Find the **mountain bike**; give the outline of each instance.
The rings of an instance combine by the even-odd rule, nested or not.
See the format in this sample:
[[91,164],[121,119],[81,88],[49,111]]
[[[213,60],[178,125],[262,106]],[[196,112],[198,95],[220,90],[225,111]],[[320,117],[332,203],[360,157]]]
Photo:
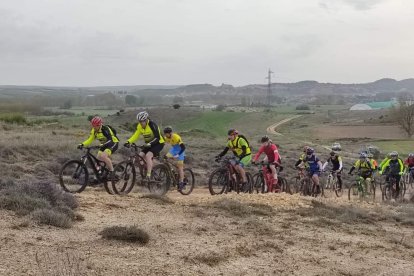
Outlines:
[[291,188],[293,189],[293,193],[297,193],[301,191],[302,184],[305,177],[304,168],[295,167],[295,168],[297,171],[298,172],[297,175],[292,178],[290,182],[292,183]]
[[382,200],[384,201],[388,201],[392,199],[401,200],[403,200],[405,193],[406,187],[404,181],[401,181],[402,177],[400,180],[399,185],[399,192],[397,192],[397,185],[396,176],[393,174],[388,174],[388,181],[383,185],[382,190]]
[[337,197],[341,197],[343,193],[343,189],[340,186],[337,177],[337,171],[333,170],[329,172],[328,171],[325,188],[326,190],[331,189],[335,193]]
[[[170,183],[169,179],[165,179],[163,176],[166,172],[166,167],[162,164],[158,164],[154,166],[149,180],[146,179],[147,171],[147,164],[144,158],[138,154],[145,146],[138,146],[133,143],[130,146],[134,153],[128,157],[128,159],[121,162],[114,168],[114,175],[112,183],[112,188],[116,194],[128,194],[133,188],[138,177],[140,177],[142,181],[138,181],[138,185],[147,187],[151,193],[163,195],[168,191]],[[138,168],[138,174],[136,169],[136,168]]]
[[277,180],[274,179],[273,174],[269,166],[271,163],[262,162],[258,164],[262,168],[257,173],[253,175],[253,192],[260,193],[275,192],[284,192],[289,193],[293,195],[294,189],[283,176],[279,175]]
[[253,193],[252,185],[253,181],[250,173],[246,172],[247,181],[246,186],[240,188],[241,177],[234,166],[237,164],[236,157],[224,157],[223,159],[219,158],[215,159],[215,162],[220,163],[220,167],[214,170],[210,175],[208,184],[209,188],[210,194],[213,195],[221,194],[230,192],[234,190],[237,194],[241,192],[239,191]]
[[414,168],[407,168],[407,170],[404,174],[402,178],[403,179],[407,189],[408,186],[409,187],[412,189],[414,188]]
[[83,191],[90,182],[89,177],[89,173],[88,166],[92,171],[95,176],[95,179],[91,181],[96,185],[103,184],[105,189],[108,193],[113,194],[113,192],[108,185],[108,178],[110,177],[110,173],[106,166],[105,162],[98,160],[96,156],[91,153],[91,150],[95,150],[100,148],[100,146],[94,146],[90,147],[84,147],[82,150],[86,153],[78,160],[70,160],[63,164],[59,174],[59,182],[64,191],[72,193],[79,193]]
[[[163,159],[162,164],[166,166],[167,170],[164,169],[159,173],[161,178],[169,178],[169,183],[173,184],[169,186],[176,188],[182,195],[190,195],[193,190],[195,185],[195,181],[194,174],[190,168],[184,168],[184,184],[182,189],[178,189],[179,183],[179,170],[176,164],[175,163],[173,158],[169,158],[165,156]],[[168,173],[165,175],[161,175],[161,173]],[[157,170],[159,169],[155,169],[153,170]]]
[[373,202],[375,199],[375,193],[376,189],[375,185],[372,180],[371,180],[367,186],[365,185],[367,180],[363,177],[361,173],[358,173],[355,178],[355,180],[350,186],[348,192],[348,200],[352,200],[357,198],[361,200],[366,198],[367,199],[371,199]]
[[299,190],[301,195],[317,197],[319,194],[322,198],[323,197],[325,196],[324,192],[324,188],[321,182],[318,186],[314,181],[313,182],[312,176],[310,171],[306,171],[306,173],[304,173],[304,177],[301,181]]

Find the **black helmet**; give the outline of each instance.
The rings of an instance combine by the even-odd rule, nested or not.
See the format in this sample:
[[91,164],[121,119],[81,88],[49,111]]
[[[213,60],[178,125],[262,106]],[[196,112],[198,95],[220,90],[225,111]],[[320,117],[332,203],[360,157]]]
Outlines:
[[239,132],[235,129],[229,129],[228,131],[228,135],[237,135],[238,133]]
[[172,131],[172,127],[168,126],[164,128],[163,132],[166,133],[172,133],[173,129]]
[[330,154],[330,156],[335,156],[336,153],[333,151],[331,151]]
[[261,143],[264,143],[269,141],[270,140],[268,136],[266,135],[261,138]]
[[307,155],[311,155],[314,154],[314,149],[309,147],[308,149],[307,147],[306,153]]

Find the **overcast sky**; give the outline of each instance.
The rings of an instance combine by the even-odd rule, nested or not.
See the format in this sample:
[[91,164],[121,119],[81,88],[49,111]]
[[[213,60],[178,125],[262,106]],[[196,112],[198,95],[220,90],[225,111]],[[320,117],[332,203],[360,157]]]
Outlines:
[[268,68],[274,70],[274,82],[294,82],[302,80],[311,80],[348,83],[373,81],[385,77],[400,79],[414,77],[414,0],[35,0],[0,0],[0,84],[78,86],[153,84],[179,84],[202,83],[243,85],[253,83],[264,83]]

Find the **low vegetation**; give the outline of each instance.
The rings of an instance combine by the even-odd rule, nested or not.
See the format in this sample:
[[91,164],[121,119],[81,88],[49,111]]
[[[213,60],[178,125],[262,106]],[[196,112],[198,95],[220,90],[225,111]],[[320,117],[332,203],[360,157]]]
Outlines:
[[78,207],[78,203],[75,197],[71,194],[66,193],[62,191],[54,184],[46,182],[24,183],[15,183],[11,180],[5,181],[0,179],[0,209],[4,209],[13,211],[20,216],[28,216],[38,223],[64,228],[68,228],[72,226],[73,221],[77,219],[77,216],[74,211]]
[[108,227],[103,230],[99,233],[102,237],[103,238],[109,240],[116,240],[129,242],[133,243],[146,244],[149,242],[150,238],[149,234],[143,230],[138,228],[134,225],[135,226],[127,226],[129,227],[121,226],[114,226]]

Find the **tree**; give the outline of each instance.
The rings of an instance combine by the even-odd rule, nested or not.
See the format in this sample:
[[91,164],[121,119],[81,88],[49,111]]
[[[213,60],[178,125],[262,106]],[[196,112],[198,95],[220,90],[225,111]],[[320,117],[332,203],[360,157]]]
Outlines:
[[61,109],[70,109],[72,106],[72,101],[70,100],[66,100],[61,107]]
[[178,104],[174,104],[173,107],[175,109],[179,109],[181,106]]
[[393,107],[391,111],[395,121],[406,133],[408,137],[412,137],[414,133],[414,105],[409,105],[406,101],[402,100],[401,99],[398,107]]
[[126,95],[125,98],[125,103],[130,106],[132,106],[136,105],[137,101],[137,98],[135,96],[131,95]]

